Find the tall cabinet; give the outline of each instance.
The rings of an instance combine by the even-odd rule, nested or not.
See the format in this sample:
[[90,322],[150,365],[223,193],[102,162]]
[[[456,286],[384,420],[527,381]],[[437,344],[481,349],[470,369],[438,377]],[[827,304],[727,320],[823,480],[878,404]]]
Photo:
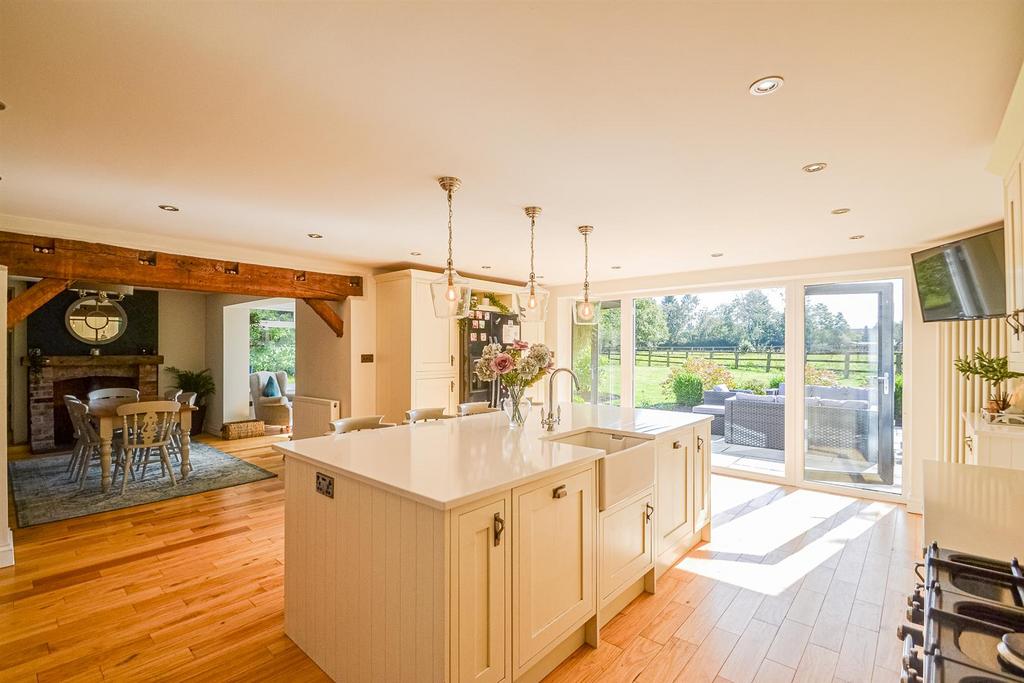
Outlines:
[[[409,269],[376,276],[376,379],[377,411],[384,415],[384,421],[402,422],[405,411],[411,408],[445,407],[448,414],[456,414],[460,388],[461,346],[457,320],[437,318],[434,313],[429,283],[439,277],[438,273]],[[516,286],[482,280],[470,280],[474,292],[492,292],[504,303],[510,306]],[[523,323],[520,327],[520,338],[533,344],[544,340],[544,323]],[[542,382],[528,390],[527,397],[538,402],[542,400]]]

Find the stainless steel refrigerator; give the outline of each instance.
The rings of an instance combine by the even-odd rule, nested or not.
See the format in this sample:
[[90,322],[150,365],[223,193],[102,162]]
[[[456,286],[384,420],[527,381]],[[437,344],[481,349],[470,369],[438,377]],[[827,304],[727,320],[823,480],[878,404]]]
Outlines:
[[505,397],[507,393],[498,381],[484,382],[478,378],[473,370],[476,361],[480,358],[486,344],[495,343],[510,344],[520,337],[520,328],[517,316],[503,314],[496,310],[478,309],[473,311],[461,326],[460,341],[461,347],[460,356],[462,364],[461,372],[460,403],[485,401],[494,407],[499,407],[500,399]]

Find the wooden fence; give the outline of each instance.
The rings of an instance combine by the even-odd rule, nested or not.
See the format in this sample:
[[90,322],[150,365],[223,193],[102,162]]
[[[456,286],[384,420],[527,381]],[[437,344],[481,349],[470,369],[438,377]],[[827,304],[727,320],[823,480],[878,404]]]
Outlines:
[[[767,349],[759,351],[741,351],[731,348],[662,348],[635,351],[635,365],[651,367],[681,367],[692,357],[705,358],[731,369],[757,371],[768,373],[785,371],[785,349]],[[844,378],[874,372],[874,363],[865,352],[854,350],[833,353],[806,353],[805,358],[807,363],[817,368],[831,371]],[[621,363],[621,352],[617,350],[607,350],[600,354],[612,363]],[[903,351],[895,351],[895,374],[903,374]]]

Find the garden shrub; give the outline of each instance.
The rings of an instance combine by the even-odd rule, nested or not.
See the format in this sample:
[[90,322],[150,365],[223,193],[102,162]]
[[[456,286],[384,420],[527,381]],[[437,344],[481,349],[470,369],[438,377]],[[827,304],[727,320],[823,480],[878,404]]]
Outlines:
[[839,386],[839,378],[837,374],[831,370],[819,368],[808,364],[805,367],[805,384],[808,385],[831,387]]
[[692,407],[703,403],[703,388],[701,378],[696,375],[690,373],[674,370],[671,376],[671,389],[678,404]]
[[778,389],[785,381],[785,373],[774,373],[769,376],[768,383],[768,387],[774,389]]
[[703,390],[708,390],[717,385],[722,384],[732,387],[733,381],[733,375],[728,369],[707,358],[697,357],[690,357],[682,367],[682,371],[696,376],[700,379]]
[[894,414],[896,425],[902,425],[903,396],[904,382],[904,378],[902,374],[896,374],[894,380]]
[[763,380],[752,377],[739,381],[736,386],[730,388],[749,390],[755,394],[762,395],[766,394],[767,385]]

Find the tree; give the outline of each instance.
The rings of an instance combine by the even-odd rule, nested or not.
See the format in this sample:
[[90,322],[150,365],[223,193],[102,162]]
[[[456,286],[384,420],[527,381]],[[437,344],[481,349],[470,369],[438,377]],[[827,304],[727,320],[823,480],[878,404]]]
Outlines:
[[729,316],[735,336],[734,343],[738,346],[744,346],[753,349],[782,346],[784,342],[785,327],[783,313],[773,307],[767,295],[762,290],[750,290],[736,297],[728,304]]
[[635,304],[635,329],[636,349],[655,349],[668,339],[668,330],[665,313],[654,299],[636,299]]
[[818,302],[807,306],[805,314],[805,344],[808,352],[817,353],[842,350],[848,346],[852,340],[852,334],[848,323],[841,312],[832,312],[826,304]]
[[290,311],[254,309],[250,311],[249,337],[250,341],[250,371],[285,371],[290,378],[295,376],[295,325],[279,326],[274,324],[294,322],[294,312]]
[[666,296],[662,301],[662,307],[665,314],[669,343],[675,346],[683,345],[689,342],[694,336],[694,326],[700,307],[698,296],[687,294],[680,297]]

